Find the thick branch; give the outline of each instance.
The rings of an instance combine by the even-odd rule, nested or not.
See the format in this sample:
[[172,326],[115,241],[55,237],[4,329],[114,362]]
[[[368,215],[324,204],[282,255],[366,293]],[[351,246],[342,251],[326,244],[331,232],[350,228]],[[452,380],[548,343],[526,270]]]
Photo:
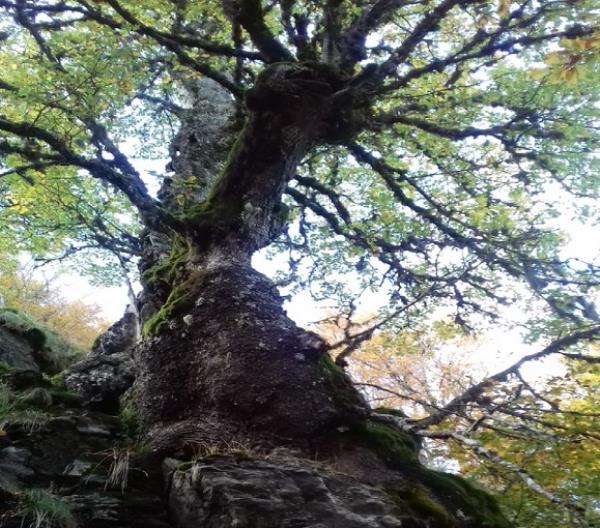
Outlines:
[[224,3],[224,10],[229,17],[235,22],[239,22],[248,33],[251,40],[268,62],[279,62],[283,61],[288,62],[294,61],[294,57],[290,52],[272,33],[265,22],[262,8],[260,0],[230,0]]

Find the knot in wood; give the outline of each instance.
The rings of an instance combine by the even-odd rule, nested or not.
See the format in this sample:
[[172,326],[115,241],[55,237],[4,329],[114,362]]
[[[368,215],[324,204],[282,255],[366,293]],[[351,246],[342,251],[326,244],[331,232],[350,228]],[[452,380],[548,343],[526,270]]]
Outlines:
[[249,90],[246,95],[246,105],[252,112],[275,114],[289,124],[309,132],[314,138],[334,142],[351,137],[356,129],[357,113],[351,98],[341,102],[338,96],[342,90],[348,87],[349,77],[337,68],[331,65],[317,62],[287,63],[282,62],[271,65],[261,73],[253,89]]

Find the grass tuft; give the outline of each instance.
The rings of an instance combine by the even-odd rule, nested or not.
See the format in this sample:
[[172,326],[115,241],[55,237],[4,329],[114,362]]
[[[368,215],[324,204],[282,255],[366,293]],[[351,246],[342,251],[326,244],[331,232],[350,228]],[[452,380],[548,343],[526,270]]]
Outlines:
[[5,384],[0,382],[0,431],[4,429],[7,425],[18,425],[23,427],[30,432],[38,429],[48,420],[48,415],[40,411],[34,409],[28,408],[26,403],[22,400],[21,396],[13,391]]
[[77,524],[73,515],[68,505],[58,496],[46,490],[40,489],[31,489],[21,492],[19,498],[18,515],[29,521],[29,528],[75,528]]

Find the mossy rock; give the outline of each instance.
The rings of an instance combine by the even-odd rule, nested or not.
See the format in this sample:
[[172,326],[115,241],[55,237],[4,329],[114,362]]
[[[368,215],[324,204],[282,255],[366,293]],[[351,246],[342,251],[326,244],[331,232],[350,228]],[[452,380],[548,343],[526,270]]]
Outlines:
[[416,518],[423,519],[430,523],[437,528],[452,528],[456,526],[456,523],[444,505],[434,498],[429,491],[417,482],[398,481],[387,484],[383,486],[383,490],[389,495],[396,504],[401,515],[404,516],[409,513]]
[[335,405],[341,410],[351,415],[356,414],[357,408],[366,408],[365,400],[353,385],[350,379],[346,374],[343,368],[335,364],[333,360],[328,354],[324,354],[319,361],[319,367],[321,376]]
[[384,424],[370,420],[365,420],[351,428],[349,434],[359,443],[376,453],[391,467],[402,469],[408,465],[410,466],[418,464],[418,459],[419,445],[415,438],[409,433],[400,430],[390,425]]
[[80,395],[66,390],[62,390],[54,388],[50,388],[49,392],[52,398],[54,404],[63,406],[67,407],[78,408],[83,405],[83,399]]
[[430,470],[421,466],[408,480],[387,482],[382,488],[392,499],[396,504],[400,513],[404,515],[408,512],[418,518],[425,518],[434,528],[511,528],[511,524],[502,513],[494,498],[486,492],[458,476]]
[[448,511],[459,518],[465,519],[465,525],[480,528],[510,528],[511,524],[507,521],[495,499],[489,493],[467,480],[457,475],[436,471],[420,466],[416,466],[411,473],[421,484],[429,489],[440,503],[444,505]]
[[48,328],[42,323],[22,313],[12,309],[0,309],[0,330],[4,336],[0,339],[0,355],[8,367],[16,367],[21,370],[40,370],[47,373],[57,373],[71,364],[82,355],[82,351],[76,348],[55,332]]

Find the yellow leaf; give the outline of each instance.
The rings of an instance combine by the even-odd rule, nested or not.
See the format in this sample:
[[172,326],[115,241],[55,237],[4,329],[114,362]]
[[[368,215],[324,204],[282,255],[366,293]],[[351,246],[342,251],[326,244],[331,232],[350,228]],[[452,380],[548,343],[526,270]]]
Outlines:
[[554,65],[561,64],[563,61],[563,54],[560,52],[551,52],[546,55],[544,59],[544,62],[550,65]]
[[499,0],[498,9],[499,16],[503,18],[508,16],[510,12],[511,0]]
[[574,67],[566,70],[565,69],[564,79],[566,80],[567,84],[573,85],[577,83],[581,78],[581,73],[579,69]]

